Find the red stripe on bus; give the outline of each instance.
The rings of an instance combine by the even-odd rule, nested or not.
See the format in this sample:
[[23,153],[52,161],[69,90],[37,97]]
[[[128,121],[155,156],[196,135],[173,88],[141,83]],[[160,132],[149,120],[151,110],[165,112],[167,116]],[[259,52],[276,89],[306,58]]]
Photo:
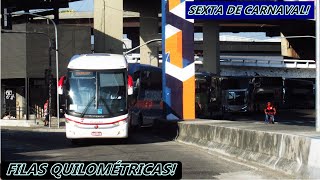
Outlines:
[[80,122],[67,118],[66,119],[66,120],[74,122],[79,124],[88,125],[105,125],[112,124],[122,121],[126,120],[127,118],[122,119],[120,120],[108,123],[86,123]]

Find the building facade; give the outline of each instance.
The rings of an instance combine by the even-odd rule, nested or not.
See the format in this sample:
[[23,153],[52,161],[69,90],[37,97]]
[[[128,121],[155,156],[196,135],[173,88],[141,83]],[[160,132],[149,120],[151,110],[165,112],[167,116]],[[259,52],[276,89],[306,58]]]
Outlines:
[[[1,117],[5,112],[9,112],[10,114],[18,119],[25,119],[28,114],[35,114],[39,115],[38,111],[41,111],[46,100],[49,94],[48,82],[46,82],[45,71],[51,66],[53,77],[56,77],[55,42],[55,32],[52,25],[40,24],[33,24],[28,23],[24,24],[14,24],[12,30],[7,32],[2,33],[1,42],[1,92]],[[58,25],[58,41],[59,63],[59,77],[67,73],[67,65],[71,57],[75,54],[91,53],[91,28],[87,26],[63,25]],[[52,83],[52,105],[53,115],[55,113],[56,83]]]

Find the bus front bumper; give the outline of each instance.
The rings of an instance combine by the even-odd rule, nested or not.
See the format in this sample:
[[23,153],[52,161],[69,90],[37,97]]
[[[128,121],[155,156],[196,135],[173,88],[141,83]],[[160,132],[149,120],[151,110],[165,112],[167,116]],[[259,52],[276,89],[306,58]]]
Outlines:
[[128,136],[128,129],[129,125],[126,121],[122,121],[122,123],[107,125],[80,125],[76,123],[72,122],[70,122],[66,123],[66,137],[69,139],[74,139],[95,138],[127,138]]

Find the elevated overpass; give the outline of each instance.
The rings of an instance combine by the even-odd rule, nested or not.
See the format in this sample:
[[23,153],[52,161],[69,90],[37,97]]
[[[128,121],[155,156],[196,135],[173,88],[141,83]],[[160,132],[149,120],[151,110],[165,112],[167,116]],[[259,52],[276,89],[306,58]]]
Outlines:
[[[220,75],[223,76],[248,77],[262,76],[269,77],[297,78],[316,78],[315,75],[316,65],[314,60],[306,60],[290,59],[286,59],[281,56],[247,56],[243,54],[231,55],[222,54],[220,57]],[[203,71],[203,57],[198,56],[194,56],[195,67],[195,71]],[[129,63],[140,63],[140,54],[136,53],[126,55]],[[161,53],[159,56],[159,66],[161,67],[163,61]]]
[[[79,1],[81,0],[26,0],[2,0],[1,3],[1,14],[3,14],[5,8],[7,8],[11,10],[9,11],[16,12],[23,11],[28,12],[32,10],[37,10],[42,9],[42,11],[40,12],[34,12],[34,14],[36,14],[44,16],[49,15],[53,15],[54,22],[55,21],[58,25],[59,21],[59,8],[68,8],[70,2]],[[24,21],[29,21],[33,19],[33,16],[24,15],[19,17]]]
[[[123,19],[123,32],[134,40],[133,46],[139,44],[140,40],[145,39],[158,38],[161,31],[161,0],[156,0],[152,1],[152,8],[150,8],[150,1],[146,0],[124,0],[119,3],[119,8],[124,10]],[[218,24],[219,32],[266,32],[267,36],[279,36],[280,32],[285,36],[302,36],[304,35],[315,36],[315,21],[313,20],[304,21],[298,20],[283,21],[275,20],[266,20],[236,21],[214,21]],[[1,2],[2,8],[11,7],[15,11],[29,11],[33,9],[50,9],[37,14],[44,15],[52,15],[55,20],[61,23],[73,24],[77,23],[78,24],[93,26],[94,18],[94,13],[57,13],[59,8],[67,8],[69,2],[78,1],[76,0],[57,0],[53,1],[41,0],[20,1],[16,0],[4,0]],[[303,59],[315,59],[314,56],[314,39],[308,38],[284,39],[282,43],[283,55],[294,58]],[[148,37],[140,38],[140,30],[144,29],[143,21],[156,25],[151,35],[147,29],[150,30],[150,26],[146,29],[146,33],[142,34],[149,34]],[[194,32],[203,32],[203,28],[206,21],[194,21]],[[15,17],[16,22],[25,22],[26,16]],[[33,21],[34,17],[27,17],[28,20]],[[96,0],[94,4],[99,4],[101,0]],[[104,1],[105,2],[112,5],[110,0]],[[294,24],[295,28],[290,27]]]
[[[279,36],[281,32],[285,37],[290,36],[302,36],[304,35],[315,36],[315,19],[311,20],[247,20],[243,21],[239,20],[237,21],[233,20],[219,21],[215,21],[219,28],[219,32],[266,32],[268,36]],[[315,59],[315,40],[311,38],[298,38],[294,39],[283,39],[282,43],[283,49],[283,55],[293,58],[304,59]],[[153,7],[159,6],[159,8],[146,8],[150,5],[150,1],[146,0],[124,0],[124,4],[123,8],[128,11],[141,12],[149,11],[153,11],[153,14],[159,14],[158,18],[159,26],[160,28],[161,16],[161,0],[156,0],[152,2]],[[126,22],[129,28],[136,28],[135,32],[139,32],[137,28],[141,26],[137,17],[133,17]],[[203,32],[203,28],[206,21],[195,20],[193,24],[194,28],[194,32]],[[173,5],[176,1],[172,0]],[[281,0],[275,0],[278,1],[283,1]],[[296,28],[291,28],[294,26]],[[152,18],[156,18],[155,16]]]
[[[282,33],[284,37],[293,36],[315,36],[315,24],[314,20],[303,21],[299,20],[281,21],[277,20],[269,21],[215,21],[219,26],[219,32],[266,32],[266,35],[271,37],[278,36]],[[315,53],[315,42],[314,38],[306,37],[302,38],[283,38],[281,44],[283,48],[282,52],[284,56],[301,59],[315,59],[314,55]],[[133,40],[133,46],[138,46],[140,43],[140,31],[141,25],[139,12],[134,12],[124,11],[123,16],[123,33],[128,35],[128,38]],[[93,12],[67,12],[65,13],[60,13],[59,17],[62,24],[76,24],[87,25],[93,27],[94,17]],[[155,39],[160,38],[161,28],[161,14],[157,14],[157,33],[154,33],[151,39]],[[194,32],[203,32],[204,21],[195,21],[194,26]],[[16,22],[24,22],[24,18],[16,18]],[[46,23],[46,21],[41,19],[36,19],[35,21]],[[295,28],[291,28],[293,24]]]
[[[306,37],[285,39],[288,36],[315,36],[315,20],[309,20],[305,21],[297,20],[284,21],[274,20],[254,21],[214,21],[218,24],[219,32],[266,32],[266,36],[279,36],[281,32],[284,36],[281,42],[282,50],[282,55],[292,58],[299,59],[315,59],[315,39]],[[123,25],[123,33],[128,35],[128,38],[132,40],[132,44],[134,47],[140,45],[140,35],[141,23],[140,14],[138,10],[140,8],[129,8],[125,0],[124,2]],[[93,27],[94,19],[94,12],[66,12],[59,14],[59,22],[63,24],[76,24],[87,25]],[[161,13],[158,13],[155,18],[157,26],[157,31],[153,30],[153,35],[148,35],[148,40],[153,39],[160,38],[161,28]],[[203,32],[205,21],[194,21],[194,32]],[[25,22],[25,18],[21,17],[15,17],[15,22]],[[37,23],[46,23],[46,21],[42,19],[33,19],[33,21],[37,21]],[[134,10],[137,12],[125,11],[127,10]],[[195,48],[199,49],[196,43]],[[155,52],[158,49],[153,48]],[[291,28],[293,24],[295,28]],[[148,41],[146,40],[142,42]]]
[[[303,21],[245,21],[197,21],[193,22],[185,19],[179,10],[183,9],[183,3],[179,0],[169,0],[165,1],[157,0],[149,1],[151,0],[95,0],[93,20],[94,25],[96,52],[104,52],[117,53],[122,52],[122,38],[123,32],[127,31],[130,39],[130,32],[136,36],[132,39],[137,39],[140,45],[152,39],[158,38],[160,32],[163,32],[163,47],[169,47],[169,49],[163,49],[163,54],[170,58],[167,62],[178,67],[180,72],[186,77],[182,82],[178,77],[174,77],[167,74],[164,78],[164,91],[166,106],[172,112],[170,117],[188,119],[193,119],[195,115],[187,112],[193,112],[192,106],[195,103],[183,94],[195,94],[190,90],[194,89],[193,81],[194,75],[193,71],[186,72],[185,68],[194,66],[193,52],[195,48],[192,38],[194,32],[203,32],[204,36],[203,46],[204,66],[205,70],[214,73],[220,73],[220,66],[225,66],[220,61],[220,56],[221,46],[217,43],[219,40],[219,32],[266,32],[268,36],[278,36],[281,32],[283,36],[281,43],[281,47],[282,55],[295,59],[307,59],[314,60],[315,42],[313,38],[287,39],[284,37],[291,36],[315,36],[315,21],[311,20]],[[151,58],[158,66],[158,53],[159,49],[156,46],[148,45],[140,49],[141,59],[141,63],[149,63]],[[139,17],[129,17],[123,22],[123,10],[137,12],[139,13]],[[59,20],[59,15],[56,7],[54,18]],[[162,15],[161,8],[162,2],[166,3]],[[162,25],[159,20],[162,16],[166,17]],[[176,98],[172,105],[171,97]],[[87,23],[92,25],[92,20]],[[241,67],[251,67],[243,65]],[[291,28],[293,24],[295,28]],[[229,67],[237,67],[233,65]],[[240,73],[239,68],[237,73]],[[63,2],[70,2],[66,0]]]

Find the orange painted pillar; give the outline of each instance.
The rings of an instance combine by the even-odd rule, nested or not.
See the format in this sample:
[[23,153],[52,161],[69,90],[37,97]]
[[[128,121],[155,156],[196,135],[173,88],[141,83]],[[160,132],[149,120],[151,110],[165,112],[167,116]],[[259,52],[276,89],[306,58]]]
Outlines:
[[185,1],[177,0],[162,0],[162,37],[163,61],[162,65],[163,73],[163,94],[165,106],[165,112],[167,120],[181,119],[186,120],[191,120],[195,119],[195,75],[194,52],[194,21],[185,18]]

